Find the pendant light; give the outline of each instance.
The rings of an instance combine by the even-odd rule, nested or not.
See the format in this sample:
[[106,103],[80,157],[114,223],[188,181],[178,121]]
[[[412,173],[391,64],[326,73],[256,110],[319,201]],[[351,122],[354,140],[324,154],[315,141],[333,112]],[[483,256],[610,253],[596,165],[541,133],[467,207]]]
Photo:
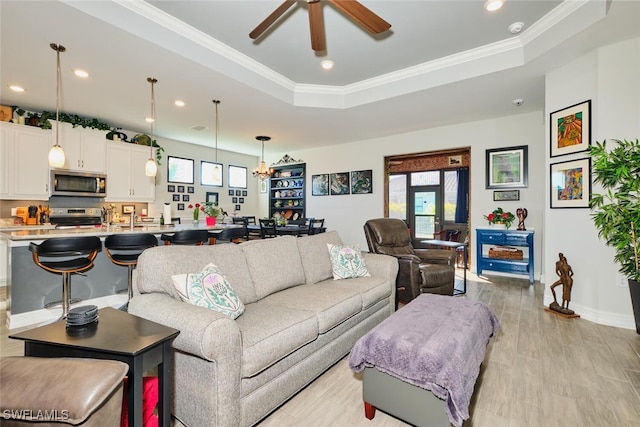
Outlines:
[[261,161],[258,167],[253,170],[253,176],[263,181],[269,178],[273,172],[273,169],[267,168],[266,164],[264,160],[264,142],[272,139],[268,136],[256,136],[256,139],[262,142],[262,154]]
[[51,43],[50,46],[56,52],[57,58],[57,68],[56,72],[57,76],[56,91],[56,128],[55,145],[49,150],[48,158],[49,166],[53,168],[60,168],[64,166],[65,160],[65,154],[59,143],[60,124],[59,119],[60,90],[61,80],[60,53],[66,51],[65,47],[59,44]]
[[218,105],[219,105],[221,101],[219,100],[215,100],[215,99],[211,101],[214,103],[215,107],[215,155],[214,160],[215,164],[214,168],[218,173],[220,166],[218,163],[218,140],[219,124]]
[[157,84],[157,79],[148,76],[147,80],[151,85],[151,113],[150,122],[151,130],[150,153],[150,157],[147,161],[145,165],[145,175],[151,177],[155,177],[157,173],[157,165],[154,156],[153,144],[154,140],[154,128],[156,116],[155,105],[155,99],[154,86],[156,82]]

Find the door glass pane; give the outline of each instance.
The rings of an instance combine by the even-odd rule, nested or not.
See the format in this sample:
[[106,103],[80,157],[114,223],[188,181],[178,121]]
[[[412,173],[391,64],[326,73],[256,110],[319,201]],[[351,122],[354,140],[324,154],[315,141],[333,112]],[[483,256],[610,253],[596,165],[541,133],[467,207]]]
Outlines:
[[439,171],[430,171],[428,172],[419,172],[411,173],[411,186],[437,185],[439,185],[440,181],[440,175]]
[[427,192],[415,192],[414,199],[414,219],[415,229],[414,234],[416,239],[423,239],[430,238],[433,236],[435,224],[436,202],[436,193],[432,191]]
[[457,200],[457,191],[458,187],[457,172],[455,171],[445,171],[444,176],[444,222],[455,222],[455,215]]
[[402,174],[403,175],[391,175],[389,178],[389,204],[388,209],[390,218],[395,218],[404,220],[407,219],[407,208],[406,204],[407,200],[407,188],[406,184],[407,180],[406,175]]

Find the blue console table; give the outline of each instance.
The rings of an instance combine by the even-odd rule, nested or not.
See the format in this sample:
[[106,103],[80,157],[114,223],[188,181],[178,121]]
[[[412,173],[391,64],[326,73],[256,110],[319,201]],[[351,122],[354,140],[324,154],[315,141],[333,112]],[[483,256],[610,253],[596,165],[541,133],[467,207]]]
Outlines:
[[[477,274],[480,275],[483,270],[488,270],[518,274],[528,275],[530,283],[534,282],[534,231],[527,231],[492,229],[476,229],[476,240],[477,248],[476,252],[477,260]],[[521,260],[517,260],[497,258],[490,258],[483,250],[484,245],[492,247],[506,246],[511,247],[528,248],[528,251],[523,251],[525,257]]]

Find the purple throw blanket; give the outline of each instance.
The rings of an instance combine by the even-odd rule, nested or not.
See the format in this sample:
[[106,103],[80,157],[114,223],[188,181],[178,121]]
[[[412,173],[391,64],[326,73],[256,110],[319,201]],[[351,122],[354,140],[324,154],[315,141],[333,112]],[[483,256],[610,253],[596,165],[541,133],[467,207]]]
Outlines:
[[490,337],[496,333],[499,327],[499,321],[493,312],[482,302],[432,294],[422,294],[382,322],[357,342],[349,355],[349,366],[358,373],[368,367],[372,367],[406,382],[431,391],[436,396],[446,402],[446,409],[451,423],[458,427],[469,417],[469,404]]

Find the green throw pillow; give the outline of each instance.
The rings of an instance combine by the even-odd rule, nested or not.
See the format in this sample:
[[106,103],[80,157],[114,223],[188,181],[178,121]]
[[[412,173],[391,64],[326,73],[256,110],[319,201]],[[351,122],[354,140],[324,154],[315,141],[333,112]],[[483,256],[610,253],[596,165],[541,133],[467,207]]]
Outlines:
[[329,250],[333,273],[333,279],[336,280],[359,277],[370,276],[358,245],[343,245],[345,246],[334,245],[327,243],[328,250]]
[[178,291],[183,301],[199,306],[215,310],[224,314],[234,320],[244,312],[245,307],[227,280],[217,266],[211,263],[204,267],[201,272],[176,275],[172,276],[172,280],[175,287]]

